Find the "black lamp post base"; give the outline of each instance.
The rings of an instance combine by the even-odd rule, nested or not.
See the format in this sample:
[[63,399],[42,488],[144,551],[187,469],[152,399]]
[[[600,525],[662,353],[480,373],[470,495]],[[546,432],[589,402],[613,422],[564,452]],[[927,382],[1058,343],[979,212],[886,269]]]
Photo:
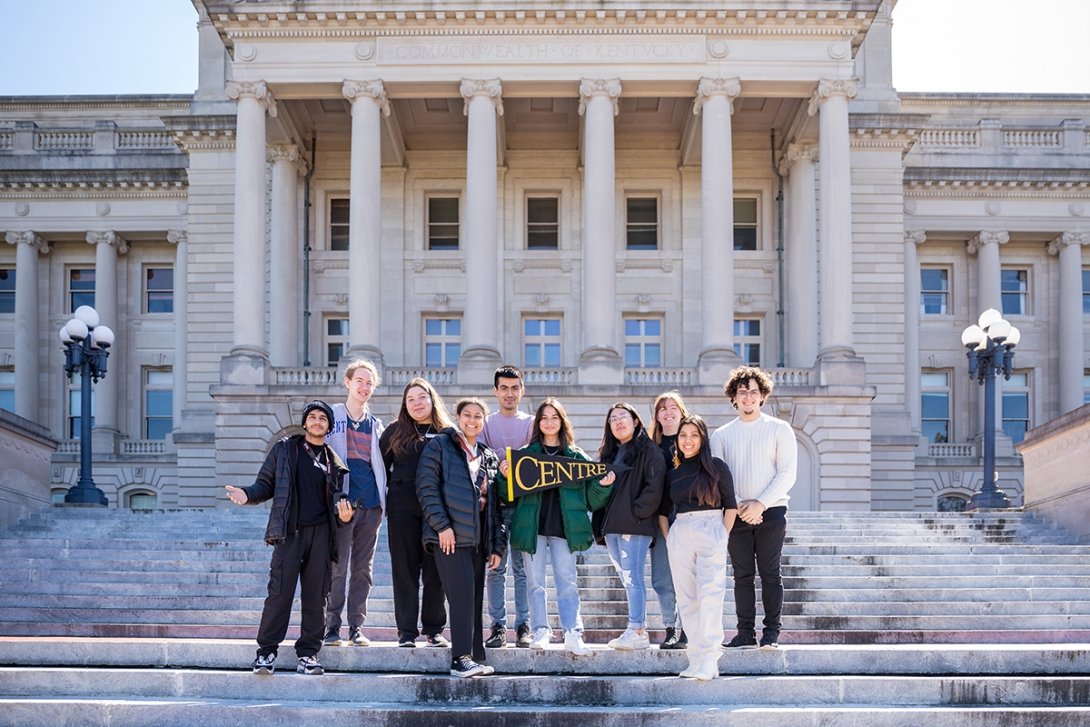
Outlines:
[[69,489],[65,496],[64,501],[64,505],[97,506],[108,506],[108,502],[107,498],[102,490],[94,486],[88,487],[80,487],[76,486]]
[[1011,508],[1011,503],[1009,499],[1002,490],[998,489],[991,492],[980,492],[973,495],[970,499],[966,508],[967,511],[989,509],[1007,509]]

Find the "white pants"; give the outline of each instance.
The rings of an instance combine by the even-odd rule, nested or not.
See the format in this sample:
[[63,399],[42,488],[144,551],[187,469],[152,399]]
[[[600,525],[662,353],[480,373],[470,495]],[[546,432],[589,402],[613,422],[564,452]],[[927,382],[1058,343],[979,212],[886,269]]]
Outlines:
[[679,514],[669,531],[667,539],[670,564],[681,622],[684,626],[688,641],[687,652],[690,664],[698,664],[704,659],[719,658],[723,636],[723,607],[725,595],[728,534],[723,525],[723,511],[718,509]]

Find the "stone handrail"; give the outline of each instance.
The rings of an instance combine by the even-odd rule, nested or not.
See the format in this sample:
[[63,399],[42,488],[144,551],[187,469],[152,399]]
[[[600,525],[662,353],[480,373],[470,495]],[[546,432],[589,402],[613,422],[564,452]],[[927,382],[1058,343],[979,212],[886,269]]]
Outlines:
[[977,458],[976,445],[969,443],[930,443],[928,446],[928,456],[934,458]]
[[577,369],[573,368],[528,368],[523,370],[525,383],[529,385],[570,385],[576,383]]
[[776,387],[812,386],[813,370],[808,368],[777,368],[766,370],[772,377]]
[[121,455],[155,455],[164,454],[166,451],[165,441],[161,440],[121,440]]
[[1062,146],[1062,138],[1059,130],[1047,129],[1016,129],[1008,130],[1004,129],[1003,134],[1003,145],[1007,147],[1022,148],[1056,148]]
[[174,145],[171,136],[167,131],[147,130],[121,130],[115,134],[115,149],[158,149],[169,148]]
[[78,454],[80,450],[79,439],[60,441],[56,450],[58,454]]
[[691,384],[694,378],[694,370],[689,368],[624,368],[624,381],[626,385],[639,386],[687,386]]
[[334,367],[318,367],[314,368],[274,368],[276,385],[299,386],[326,386],[339,384],[338,369]]
[[978,129],[929,129],[922,132],[920,138],[920,145],[928,147],[949,148],[980,147],[980,134]]
[[386,381],[391,385],[403,387],[414,378],[424,378],[434,386],[444,386],[456,384],[456,369],[452,367],[437,367],[433,368],[419,367],[410,367],[396,368],[388,367],[385,372]]
[[65,150],[91,150],[94,145],[94,133],[90,131],[37,131],[35,135],[35,149],[42,151]]

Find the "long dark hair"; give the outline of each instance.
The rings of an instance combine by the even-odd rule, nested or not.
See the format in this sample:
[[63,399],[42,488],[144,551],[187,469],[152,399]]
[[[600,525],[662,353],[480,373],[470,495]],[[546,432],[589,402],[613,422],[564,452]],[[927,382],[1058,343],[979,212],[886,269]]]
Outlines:
[[440,395],[425,378],[415,377],[404,388],[402,396],[400,409],[390,437],[390,452],[395,458],[407,452],[411,446],[423,439],[416,429],[416,422],[408,412],[406,401],[409,390],[415,387],[423,389],[431,399],[432,405],[432,411],[430,424],[436,433],[453,425],[450,416]]
[[[706,424],[702,417],[694,414],[690,414],[683,417],[680,421],[678,432],[680,437],[681,429],[688,425],[695,427],[700,437],[701,443],[700,449],[696,458],[700,472],[694,479],[694,493],[699,504],[710,507],[720,507],[722,502],[719,490],[719,474],[714,465],[708,444],[709,438]],[[677,453],[679,459],[683,456],[679,447]]]
[[607,412],[604,427],[604,432],[601,446],[599,450],[599,461],[610,462],[615,458],[617,451],[621,445],[613,433],[610,425],[609,418],[615,410],[621,409],[630,413],[634,421],[634,433],[631,441],[635,444],[641,437],[647,439],[647,431],[638,413],[634,407],[626,402],[617,402],[611,406]]
[[544,444],[540,427],[540,423],[543,417],[545,407],[552,407],[559,416],[561,424],[559,433],[560,447],[562,451],[574,442],[574,432],[572,424],[562,404],[554,397],[550,397],[544,399],[537,408],[533,421],[529,444],[540,442]]

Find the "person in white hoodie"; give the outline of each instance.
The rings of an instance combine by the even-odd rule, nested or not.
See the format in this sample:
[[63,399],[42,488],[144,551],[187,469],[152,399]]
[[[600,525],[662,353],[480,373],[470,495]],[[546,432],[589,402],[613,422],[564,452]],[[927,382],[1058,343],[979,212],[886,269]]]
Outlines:
[[332,569],[332,584],[326,606],[326,629],[324,644],[341,645],[340,629],[347,596],[348,643],[358,646],[368,646],[371,642],[363,633],[367,602],[373,581],[372,568],[386,499],[386,471],[380,449],[380,438],[383,432],[382,421],[370,412],[368,405],[371,396],[381,383],[375,364],[358,358],[347,366],[343,382],[348,392],[346,403],[332,406],[334,417],[333,427],[327,437],[328,444],[348,467],[349,473],[345,479],[343,491],[353,508],[352,521],[337,531],[339,559]]
[[[725,393],[738,413],[738,417],[715,431],[710,440],[711,454],[727,463],[733,477],[738,506],[738,517],[729,534],[728,551],[733,567],[737,633],[724,647],[776,650],[781,627],[783,591],[780,563],[786,533],[788,493],[795,482],[797,465],[797,441],[791,425],[760,410],[773,391],[773,381],[767,373],[756,367],[744,366],[733,370],[724,387]],[[756,606],[754,576],[759,573],[764,616],[762,636],[758,645],[755,632]]]

